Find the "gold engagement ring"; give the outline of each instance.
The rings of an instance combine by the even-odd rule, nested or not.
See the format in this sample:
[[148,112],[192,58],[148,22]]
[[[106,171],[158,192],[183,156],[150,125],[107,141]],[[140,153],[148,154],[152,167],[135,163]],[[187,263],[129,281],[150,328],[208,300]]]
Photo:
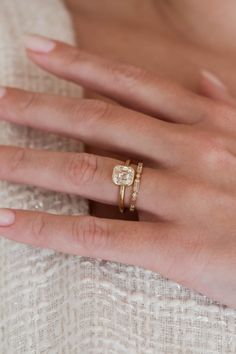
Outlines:
[[135,170],[131,165],[130,167],[130,160],[127,160],[125,164],[126,165],[116,165],[113,170],[112,176],[112,180],[115,185],[119,186],[119,193],[118,204],[120,212],[123,213],[125,208],[125,193],[126,187],[132,186],[132,190],[130,200],[130,207],[129,207],[132,212],[133,210],[134,212],[140,186],[141,178],[142,175],[143,165],[140,161],[137,166],[136,171]]

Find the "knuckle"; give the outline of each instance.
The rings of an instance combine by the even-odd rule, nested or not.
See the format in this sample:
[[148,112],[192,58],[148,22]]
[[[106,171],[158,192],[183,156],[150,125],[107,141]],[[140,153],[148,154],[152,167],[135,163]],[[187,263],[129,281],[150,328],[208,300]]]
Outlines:
[[[93,118],[93,119],[101,121],[102,120],[106,120],[111,114],[113,109],[113,105],[109,104],[109,103],[97,100],[93,100],[90,104],[91,104],[91,113],[90,119]],[[92,124],[94,121],[95,120],[92,120]]]
[[211,122],[215,123],[218,126],[223,128],[235,126],[236,111],[234,107],[228,104],[218,102],[220,103],[212,103],[209,108],[209,112],[208,115],[210,118]]
[[9,159],[8,160],[7,172],[8,174],[12,174],[23,168],[25,160],[26,160],[26,149],[22,148],[16,148],[18,149],[13,149],[13,150]]
[[63,51],[61,54],[61,59],[64,64],[65,65],[73,70],[74,70],[75,66],[77,66],[81,60],[86,61],[88,61],[88,58],[86,54],[81,51],[79,51],[75,48],[71,48],[69,52],[67,51]]
[[208,133],[198,135],[196,141],[197,149],[201,150],[200,151],[199,158],[200,158],[200,162],[210,167],[216,167],[220,165],[224,164],[228,161],[229,161],[230,154],[227,150],[225,146],[225,144],[221,136],[213,135],[212,135]]
[[47,223],[45,219],[45,216],[41,213],[40,213],[34,217],[32,221],[30,231],[31,229],[31,236],[33,239],[34,244],[38,246],[45,246],[46,244],[46,233],[45,231]]
[[75,126],[79,126],[80,133],[84,131],[85,133],[92,129],[96,129],[96,123],[100,122],[107,119],[111,115],[112,111],[112,105],[95,99],[93,101],[92,99],[88,100],[84,99],[79,102],[72,107],[71,118],[73,121]]
[[36,106],[37,106],[38,100],[38,94],[34,93],[28,93],[23,97],[25,98],[21,99],[19,106],[19,113],[23,113],[32,109]]
[[116,85],[121,85],[130,91],[137,88],[137,83],[141,81],[146,81],[147,77],[148,79],[148,74],[146,70],[142,68],[130,65],[112,63],[108,69],[112,72],[113,78],[116,83]]
[[209,146],[205,153],[203,157],[204,162],[210,167],[214,168],[222,167],[228,162],[230,154],[223,148],[219,146],[213,144],[212,146]]
[[108,229],[105,223],[100,219],[95,217],[89,216],[84,216],[86,217],[75,218],[72,224],[72,236],[75,241],[75,243],[82,247],[83,249],[91,251],[95,251],[100,249],[104,249],[106,247],[108,239]]
[[65,168],[66,179],[67,179],[69,183],[76,186],[80,185],[91,184],[96,178],[98,171],[98,165],[97,156],[92,154],[84,153],[80,153],[78,154],[74,154],[67,160]]

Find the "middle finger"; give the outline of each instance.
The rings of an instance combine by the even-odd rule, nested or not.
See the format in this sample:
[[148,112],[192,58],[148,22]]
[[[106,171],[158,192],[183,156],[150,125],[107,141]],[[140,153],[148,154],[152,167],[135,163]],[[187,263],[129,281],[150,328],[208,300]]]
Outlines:
[[0,101],[0,117],[5,120],[73,137],[78,138],[90,145],[94,145],[106,150],[122,153],[129,153],[129,156],[136,157],[141,157],[148,160],[157,162],[167,166],[174,165],[179,160],[180,150],[179,138],[181,138],[180,130],[180,126],[173,123],[168,123],[122,107],[96,100],[78,99],[38,93],[32,93],[21,90],[13,89],[8,88]]

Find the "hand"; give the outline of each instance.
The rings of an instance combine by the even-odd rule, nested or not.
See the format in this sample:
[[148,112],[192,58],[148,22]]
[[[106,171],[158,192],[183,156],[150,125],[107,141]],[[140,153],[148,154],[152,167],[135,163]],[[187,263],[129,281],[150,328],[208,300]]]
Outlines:
[[[4,146],[0,147],[0,178],[19,183],[32,184],[61,192],[76,193],[87,198],[116,206],[118,189],[111,181],[112,168],[129,157],[144,161],[144,168],[140,192],[137,204],[141,221],[125,221],[95,218],[90,216],[58,216],[35,212],[5,209],[0,212],[0,234],[12,240],[69,253],[106,259],[141,266],[160,273],[167,277],[229,306],[236,307],[236,216],[236,110],[229,105],[200,96],[139,68],[99,58],[62,43],[36,37],[28,39],[27,45],[29,58],[43,68],[59,76],[95,90],[123,104],[126,108],[96,100],[88,100],[28,92],[10,88],[1,90],[0,115],[4,120],[70,136],[117,153],[122,160],[81,153],[65,153],[41,151]],[[128,204],[129,189],[126,194]]]

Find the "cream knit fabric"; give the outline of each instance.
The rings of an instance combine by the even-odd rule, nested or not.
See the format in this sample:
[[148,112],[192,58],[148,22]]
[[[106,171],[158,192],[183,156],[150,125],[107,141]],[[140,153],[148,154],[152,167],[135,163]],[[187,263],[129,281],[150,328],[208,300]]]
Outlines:
[[[19,244],[0,238],[0,354],[167,354],[178,353],[225,354],[236,353],[236,311],[219,305],[206,298],[162,277],[158,274],[136,267],[82,257],[64,255],[48,250],[42,250]],[[70,95],[80,95],[80,90],[74,86],[57,79],[40,70],[27,60],[21,42],[23,32],[34,32],[73,42],[71,24],[67,13],[60,0],[0,0],[0,84],[16,86],[28,89]],[[11,207],[45,211],[60,214],[73,214],[88,213],[87,203],[78,197],[46,191],[42,189],[1,182],[0,189],[0,207]],[[48,149],[81,151],[81,145],[74,141],[0,122],[0,144],[8,144]]]

